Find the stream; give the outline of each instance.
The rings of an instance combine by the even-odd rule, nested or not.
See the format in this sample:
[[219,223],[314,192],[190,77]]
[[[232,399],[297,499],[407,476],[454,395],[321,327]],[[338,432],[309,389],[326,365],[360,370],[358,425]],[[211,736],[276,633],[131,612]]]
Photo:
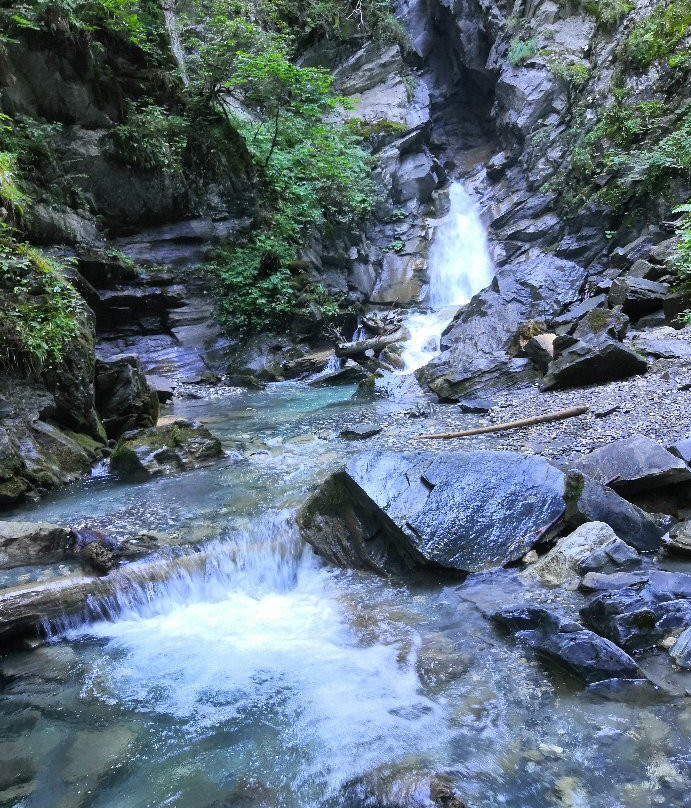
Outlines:
[[[172,415],[198,418],[211,426],[232,454],[242,444],[250,459],[138,484],[121,483],[103,473],[9,516],[107,527],[122,532],[163,531],[175,542],[204,542],[212,560],[199,575],[181,575],[124,603],[107,620],[58,627],[51,642],[31,652],[15,652],[2,660],[1,756],[16,782],[3,792],[3,806],[117,808],[243,806],[429,806],[429,776],[441,773],[457,786],[472,808],[564,806],[601,808],[685,805],[684,749],[691,713],[677,702],[616,700],[555,675],[493,632],[479,609],[520,591],[515,571],[408,584],[326,567],[298,542],[291,513],[317,481],[358,446],[331,436],[340,423],[370,418],[379,405],[352,404],[352,388],[316,389],[295,383],[274,385],[265,392],[224,391],[207,400],[175,401]],[[27,570],[14,570],[15,578],[26,580]]]

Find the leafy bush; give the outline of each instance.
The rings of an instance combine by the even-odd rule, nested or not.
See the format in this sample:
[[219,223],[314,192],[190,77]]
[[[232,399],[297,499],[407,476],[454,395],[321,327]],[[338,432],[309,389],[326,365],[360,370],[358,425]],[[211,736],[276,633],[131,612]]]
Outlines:
[[680,41],[690,34],[691,22],[691,4],[686,0],[662,0],[648,16],[638,21],[633,27],[625,43],[625,52],[630,59],[640,67],[647,67],[654,61],[665,57],[671,54]]
[[590,76],[590,72],[587,66],[579,62],[573,63],[567,63],[557,57],[548,59],[548,64],[551,71],[567,82],[569,86],[575,89],[579,89],[586,84]]
[[610,28],[619,22],[630,12],[633,7],[632,3],[627,0],[586,0],[584,6],[587,12],[593,15],[601,28]]
[[60,366],[67,344],[78,334],[83,313],[83,300],[65,277],[61,265],[27,244],[19,243],[5,235],[0,240],[0,305],[3,315],[0,325],[0,367],[15,368],[36,372]]
[[182,168],[182,155],[187,145],[190,123],[186,118],[172,113],[149,100],[144,102],[129,103],[125,122],[116,126],[113,130],[113,138],[119,159],[127,165],[145,170],[161,170],[171,173],[180,172]]
[[8,152],[0,152],[0,201],[6,212],[0,221],[0,225],[3,229],[18,216],[22,214],[23,206],[27,198],[18,185],[17,176],[17,162],[16,155]]
[[[676,233],[681,238],[675,249],[672,260],[672,268],[676,273],[679,279],[678,289],[691,294],[691,201],[683,205],[677,207],[674,212],[682,214],[676,226]],[[686,324],[691,325],[691,309],[681,315]]]
[[522,65],[535,55],[537,51],[537,45],[535,39],[530,39],[526,41],[519,39],[514,39],[510,47],[509,56],[510,61],[513,66],[518,66]]

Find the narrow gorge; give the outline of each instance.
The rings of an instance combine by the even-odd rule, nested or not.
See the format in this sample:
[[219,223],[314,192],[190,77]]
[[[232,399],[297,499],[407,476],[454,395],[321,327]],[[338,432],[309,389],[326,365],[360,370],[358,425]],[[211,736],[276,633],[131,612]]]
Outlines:
[[687,806],[691,778],[691,11],[684,0],[303,0],[20,0],[0,12],[0,808],[638,808]]

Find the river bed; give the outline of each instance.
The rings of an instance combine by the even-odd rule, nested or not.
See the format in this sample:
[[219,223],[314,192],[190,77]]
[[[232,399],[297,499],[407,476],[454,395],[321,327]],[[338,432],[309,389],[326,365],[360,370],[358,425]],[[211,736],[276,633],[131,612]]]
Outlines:
[[[342,425],[369,420],[385,405],[353,404],[351,388],[314,389],[302,384],[283,384],[255,393],[227,391],[208,399],[175,401],[170,415],[203,420],[222,440],[232,460],[219,466],[143,483],[120,483],[105,473],[11,513],[9,517],[90,525],[124,536],[154,530],[176,544],[204,545],[214,559],[201,576],[181,578],[120,612],[117,619],[64,627],[49,644],[5,656],[1,661],[0,750],[0,805],[26,808],[142,808],[146,807],[335,808],[426,806],[441,781],[471,808],[616,808],[685,807],[689,791],[691,709],[687,700],[588,690],[538,662],[493,630],[483,614],[493,605],[520,600],[526,592],[515,569],[472,577],[404,583],[325,567],[297,538],[291,514],[312,487],[347,454],[363,447],[337,437]],[[61,573],[54,567],[40,570],[43,577]],[[547,602],[557,594],[532,593]],[[575,613],[575,600],[560,604]],[[18,569],[15,581],[33,573]]]

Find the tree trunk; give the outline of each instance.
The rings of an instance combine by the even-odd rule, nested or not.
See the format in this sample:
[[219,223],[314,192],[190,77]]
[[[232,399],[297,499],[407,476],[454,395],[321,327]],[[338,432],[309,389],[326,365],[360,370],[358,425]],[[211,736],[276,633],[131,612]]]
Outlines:
[[405,334],[401,329],[392,334],[384,336],[378,336],[373,338],[355,342],[343,343],[338,344],[335,349],[336,355],[340,357],[346,357],[364,354],[367,350],[372,350],[376,353],[382,350],[389,345],[401,341],[405,338]]

